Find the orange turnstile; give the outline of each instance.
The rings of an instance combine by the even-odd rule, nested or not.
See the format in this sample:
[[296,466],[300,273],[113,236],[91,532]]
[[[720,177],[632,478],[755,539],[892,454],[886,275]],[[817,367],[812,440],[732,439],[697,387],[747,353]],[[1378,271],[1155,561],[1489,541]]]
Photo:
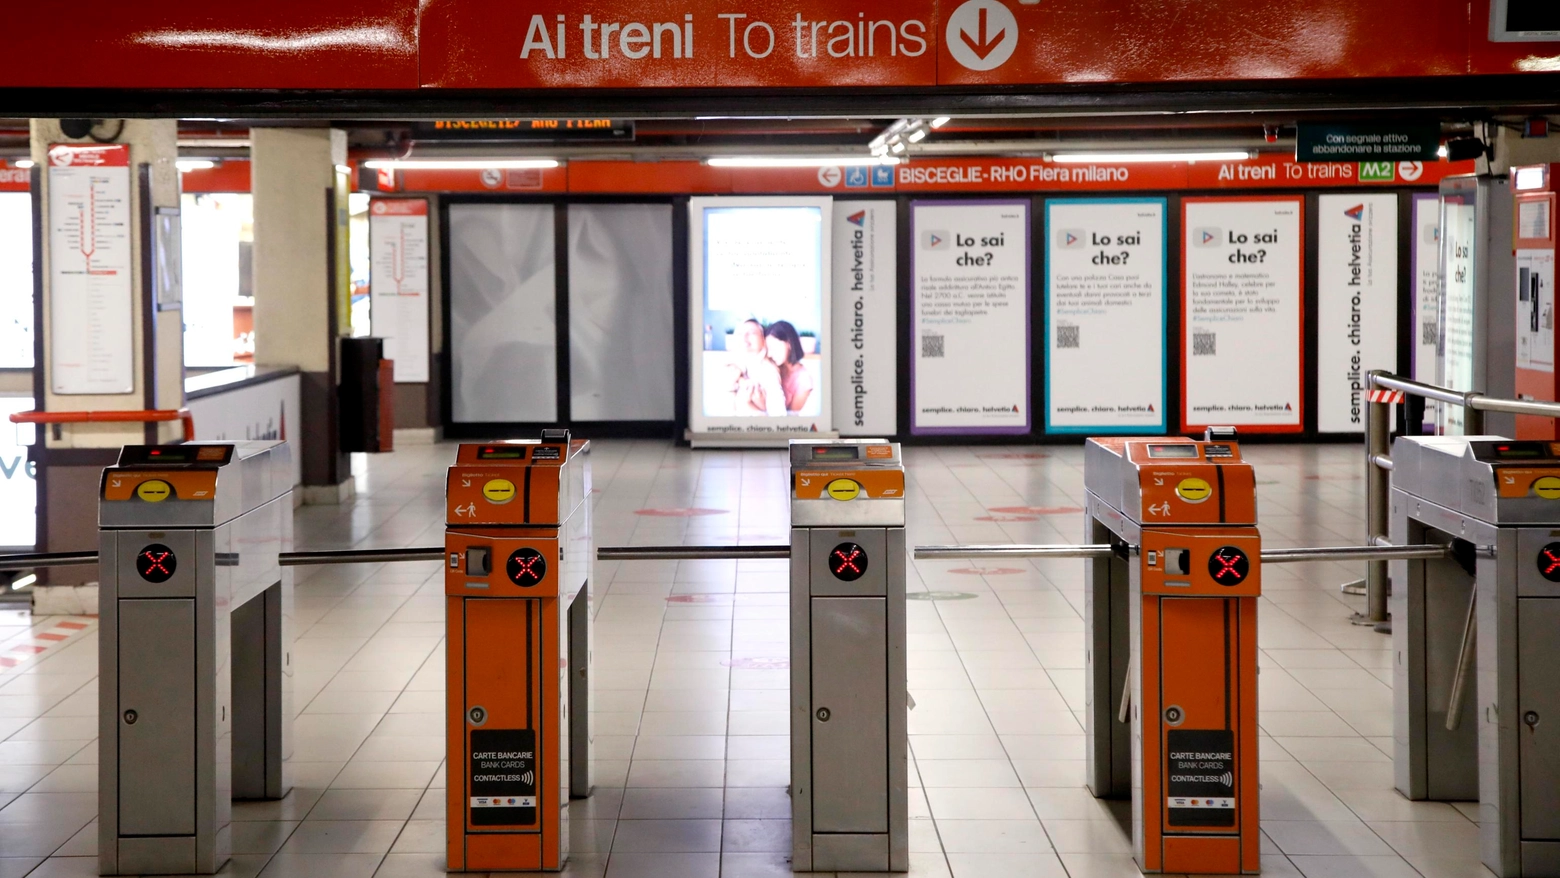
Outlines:
[[1257,711],[1257,599],[1260,593],[1260,539],[1256,527],[1254,474],[1230,432],[1221,440],[1198,441],[1177,438],[1088,440],[1085,455],[1088,542],[1113,545],[1110,558],[1091,559],[1086,615],[1087,659],[1088,784],[1097,797],[1131,797],[1134,856],[1144,873],[1234,874],[1259,872]]
[[591,530],[588,442],[571,442],[567,431],[544,431],[541,441],[462,444],[447,480],[446,582],[447,672],[447,846],[450,871],[561,870],[568,859],[568,801],[589,794],[589,583],[594,553]]

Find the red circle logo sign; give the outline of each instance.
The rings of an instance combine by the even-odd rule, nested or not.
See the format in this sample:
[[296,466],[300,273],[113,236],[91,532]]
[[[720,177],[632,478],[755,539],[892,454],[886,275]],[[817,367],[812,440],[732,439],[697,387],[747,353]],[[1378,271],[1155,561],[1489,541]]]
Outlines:
[[730,510],[710,508],[690,507],[670,507],[666,508],[649,508],[636,510],[634,514],[638,515],[658,517],[693,517],[723,514],[727,514]]

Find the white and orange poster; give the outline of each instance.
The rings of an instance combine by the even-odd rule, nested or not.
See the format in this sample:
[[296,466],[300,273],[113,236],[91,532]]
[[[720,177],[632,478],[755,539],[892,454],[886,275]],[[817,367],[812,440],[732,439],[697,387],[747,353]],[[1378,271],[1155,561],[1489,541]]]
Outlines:
[[97,146],[53,145],[48,152],[50,304],[49,343],[51,392],[58,394],[126,394],[134,391],[134,336],[132,219],[128,146],[118,144]]
[[370,286],[372,327],[375,335],[384,339],[384,356],[394,362],[394,380],[398,383],[420,383],[429,381],[429,240],[428,201],[418,198],[401,199],[374,199],[369,210],[371,265]]
[[1303,428],[1303,198],[1299,196],[1186,198],[1183,202],[1182,317],[1182,423],[1192,433],[1210,425],[1232,425],[1251,432],[1300,432]]

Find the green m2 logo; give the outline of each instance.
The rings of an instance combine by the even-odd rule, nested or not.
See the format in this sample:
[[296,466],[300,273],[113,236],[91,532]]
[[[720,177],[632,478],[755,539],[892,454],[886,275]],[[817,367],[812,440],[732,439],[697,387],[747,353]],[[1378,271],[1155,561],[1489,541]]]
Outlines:
[[1393,182],[1395,178],[1395,171],[1394,162],[1384,161],[1380,162],[1359,162],[1359,181],[1364,182]]

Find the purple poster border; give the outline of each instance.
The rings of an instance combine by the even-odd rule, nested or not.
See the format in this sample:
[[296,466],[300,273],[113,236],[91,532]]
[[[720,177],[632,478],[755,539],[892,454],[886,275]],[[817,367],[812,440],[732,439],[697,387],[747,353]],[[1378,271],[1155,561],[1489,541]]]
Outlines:
[[[1410,315],[1409,376],[1414,380],[1419,380],[1419,334],[1424,321],[1420,312],[1419,265],[1420,249],[1423,245],[1420,239],[1420,210],[1427,209],[1439,210],[1439,193],[1416,192],[1412,197],[1409,221],[1411,227],[1410,268]],[[1433,406],[1425,405],[1424,426],[1433,426]]]
[[[1033,409],[1032,282],[1032,202],[1027,199],[917,199],[910,202],[909,244],[911,251],[909,284],[912,296],[912,336],[909,341],[910,363],[910,434],[915,435],[1026,435],[1033,431],[1034,417]],[[975,427],[925,427],[919,425],[916,385],[919,329],[919,312],[917,292],[917,258],[919,243],[916,225],[918,207],[962,207],[975,205],[1020,206],[1024,212],[1024,268],[1025,272],[1024,293],[1025,363],[1024,422],[1022,426]]]

